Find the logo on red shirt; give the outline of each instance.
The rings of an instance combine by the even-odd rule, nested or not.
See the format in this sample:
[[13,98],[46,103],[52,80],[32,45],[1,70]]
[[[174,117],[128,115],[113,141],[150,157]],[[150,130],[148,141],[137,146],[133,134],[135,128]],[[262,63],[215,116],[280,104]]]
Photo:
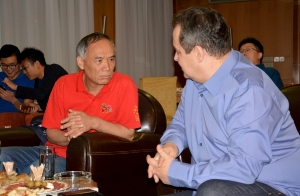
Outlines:
[[102,105],[102,112],[105,113],[111,113],[112,111],[112,107],[110,105],[106,105],[104,102]]
[[138,110],[138,108],[136,105],[133,110],[133,113],[134,111],[136,121],[140,121]]

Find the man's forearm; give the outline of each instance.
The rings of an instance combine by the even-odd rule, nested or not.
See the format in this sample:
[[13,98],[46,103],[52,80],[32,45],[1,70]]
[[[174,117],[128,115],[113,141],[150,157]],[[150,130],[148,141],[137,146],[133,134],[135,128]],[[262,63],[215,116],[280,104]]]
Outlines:
[[69,140],[68,137],[64,136],[65,132],[58,129],[47,129],[46,134],[47,132],[48,141],[54,144],[62,146],[67,146],[69,144]]
[[22,104],[18,99],[14,97],[11,101],[10,101],[18,111],[20,111],[20,107]]
[[114,135],[127,139],[131,141],[134,137],[135,130],[133,129],[126,128],[125,126],[115,123],[112,123],[95,117],[93,120],[94,121],[93,125],[93,129],[97,130],[97,131]]

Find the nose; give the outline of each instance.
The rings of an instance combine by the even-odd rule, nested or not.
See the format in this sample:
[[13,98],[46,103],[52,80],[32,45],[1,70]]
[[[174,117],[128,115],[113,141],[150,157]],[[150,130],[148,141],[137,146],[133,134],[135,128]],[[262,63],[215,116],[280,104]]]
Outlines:
[[102,69],[108,71],[110,68],[110,64],[109,59],[105,59],[107,60],[103,60],[102,67]]
[[241,54],[245,55],[247,51],[246,49],[241,49],[240,52]]
[[175,52],[174,57],[174,61],[178,61],[178,56],[177,52]]

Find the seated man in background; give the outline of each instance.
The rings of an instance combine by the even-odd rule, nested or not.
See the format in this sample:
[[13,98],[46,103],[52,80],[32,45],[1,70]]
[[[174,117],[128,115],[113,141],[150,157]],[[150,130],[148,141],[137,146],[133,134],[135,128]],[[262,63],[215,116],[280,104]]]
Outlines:
[[2,72],[0,72],[0,85],[4,88],[0,88],[0,113],[7,112],[19,112],[21,104],[28,104],[33,102],[33,100],[29,98],[30,99],[16,98],[15,95],[16,91],[8,86],[2,81],[7,78],[11,81],[17,85],[23,85],[24,87],[32,89],[34,86],[34,81],[29,80],[25,75],[25,74],[21,72],[20,67],[20,52],[18,48],[14,45],[6,44],[1,47],[0,52],[0,56],[1,66]]
[[[97,33],[93,33],[83,38],[79,43],[76,50],[77,56],[77,63],[81,70],[79,73],[70,74],[62,77],[57,81],[50,96],[43,120],[42,125],[47,128],[48,141],[46,145],[56,147],[56,154],[58,155],[55,160],[55,172],[60,172],[65,170],[66,164],[66,151],[70,140],[86,132],[100,132],[112,134],[130,140],[134,138],[135,129],[140,127],[140,122],[138,110],[138,91],[136,86],[132,79],[126,75],[114,72],[116,56],[114,44],[107,35]],[[1,149],[1,162],[6,161],[15,161],[17,172],[29,172],[29,166],[33,163],[34,165],[38,164],[39,154],[38,147],[6,147]]]
[[33,48],[25,48],[21,53],[20,58],[21,66],[24,73],[31,80],[35,80],[34,88],[29,88],[21,84],[17,84],[12,81],[8,78],[5,78],[3,82],[7,84],[10,88],[16,91],[16,98],[23,98],[37,100],[38,105],[33,103],[28,104],[34,108],[33,110],[25,111],[31,113],[40,112],[44,112],[52,89],[56,81],[62,76],[68,74],[60,65],[54,64],[48,65],[45,60],[44,55],[40,50]]
[[[179,187],[186,187],[191,189],[183,192],[171,194],[181,196],[225,196],[300,195],[300,137],[289,111],[289,104],[287,99],[262,70],[258,69],[243,55],[239,52],[231,49],[231,42],[228,26],[221,14],[207,7],[192,7],[179,12],[173,20],[173,43],[175,50],[174,60],[178,62],[183,71],[187,81],[182,94],[182,98],[175,115],[160,140],[161,144],[157,146],[157,153],[154,158],[147,156],[148,167],[148,177],[153,177],[157,183],[159,179],[164,183]],[[190,164],[181,162],[176,159],[185,148],[189,148],[192,156]]]
[[264,63],[263,65],[262,63],[264,52],[263,46],[262,45],[257,39],[253,38],[245,38],[240,42],[238,46],[238,50],[244,55],[255,65],[265,72],[272,80],[279,89],[284,87],[284,85],[281,79],[280,74],[275,68],[271,67],[265,67]]

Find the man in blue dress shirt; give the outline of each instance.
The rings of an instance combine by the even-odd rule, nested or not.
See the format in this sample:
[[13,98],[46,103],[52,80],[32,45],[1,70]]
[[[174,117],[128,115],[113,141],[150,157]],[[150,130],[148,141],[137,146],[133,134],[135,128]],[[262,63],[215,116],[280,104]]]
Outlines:
[[[217,12],[209,8],[199,7],[191,7],[177,14],[173,21],[173,45],[175,49],[174,60],[179,63],[187,79],[177,111],[161,139],[161,143],[157,147],[158,152],[153,158],[147,156],[149,178],[153,177],[156,182],[160,180],[164,183],[179,187],[186,187],[192,189],[171,195],[221,196],[228,195],[232,196],[249,195],[300,195],[300,137],[289,111],[289,102],[272,81],[262,70],[258,69],[243,55],[239,52],[231,49],[231,45],[228,27],[223,17]],[[179,162],[176,158],[185,148],[189,148],[192,156],[190,164]]]
[[271,79],[279,89],[284,87],[284,85],[281,79],[280,74],[275,68],[271,67],[265,67],[265,66],[262,62],[264,53],[264,49],[262,45],[257,39],[249,37],[250,38],[246,38],[241,41],[238,46],[238,50],[244,55],[255,65],[266,73]]

